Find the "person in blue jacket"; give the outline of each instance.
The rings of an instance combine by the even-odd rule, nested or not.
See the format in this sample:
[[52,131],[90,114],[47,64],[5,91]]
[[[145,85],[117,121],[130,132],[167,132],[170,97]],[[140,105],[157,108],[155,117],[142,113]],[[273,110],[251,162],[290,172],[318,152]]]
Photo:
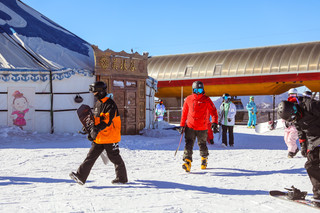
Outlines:
[[251,95],[250,100],[246,106],[246,107],[248,111],[248,115],[249,119],[247,125],[248,128],[255,128],[256,124],[256,120],[257,120],[256,116],[257,112],[257,108],[255,103],[254,101],[254,97],[252,96]]

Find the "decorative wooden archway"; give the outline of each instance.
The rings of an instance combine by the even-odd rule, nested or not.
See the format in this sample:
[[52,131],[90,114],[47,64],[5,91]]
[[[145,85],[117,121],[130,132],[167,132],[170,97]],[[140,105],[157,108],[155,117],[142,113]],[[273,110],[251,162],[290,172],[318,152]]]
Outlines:
[[112,93],[119,110],[122,124],[121,130],[121,134],[128,135],[138,134],[145,126],[146,103],[146,79],[148,75],[147,68],[148,52],[141,55],[136,52],[131,54],[127,53],[123,51],[119,52],[115,52],[109,49],[102,51],[96,46],[93,46],[95,54],[95,74],[98,80],[104,81],[108,86],[108,93]]

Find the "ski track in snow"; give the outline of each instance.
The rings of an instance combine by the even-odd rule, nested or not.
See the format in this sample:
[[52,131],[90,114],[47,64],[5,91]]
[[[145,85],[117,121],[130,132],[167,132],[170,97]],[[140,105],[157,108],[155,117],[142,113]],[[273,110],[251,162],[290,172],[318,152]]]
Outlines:
[[308,191],[312,196],[312,187],[304,167],[306,159],[301,156],[300,151],[294,159],[287,158],[286,146],[283,140],[283,130],[278,130],[258,135],[254,130],[241,126],[235,126],[235,148],[222,148],[215,134],[215,145],[208,145],[210,154],[208,161],[208,167],[205,171],[200,169],[199,147],[195,144],[191,172],[187,173],[181,169],[184,144],[183,142],[175,158],[174,153],[178,145],[180,137],[177,131],[160,129],[144,131],[144,135],[123,136],[120,144],[122,156],[126,164],[129,179],[129,183],[124,185],[112,185],[111,180],[115,179],[114,166],[110,163],[106,166],[99,157],[91,171],[86,184],[82,187],[71,180],[68,175],[71,171],[75,171],[87,155],[90,145],[85,136],[77,134],[47,134],[32,132],[26,132],[13,127],[0,127],[0,153],[1,157],[0,194],[0,212],[175,212],[312,212],[319,212],[312,208],[276,199],[268,195],[269,190],[281,190],[292,185],[302,190]]

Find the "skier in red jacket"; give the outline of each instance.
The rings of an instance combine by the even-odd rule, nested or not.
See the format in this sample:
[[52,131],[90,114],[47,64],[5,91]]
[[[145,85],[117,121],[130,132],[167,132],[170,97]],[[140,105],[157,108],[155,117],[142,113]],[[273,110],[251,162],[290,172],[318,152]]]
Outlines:
[[212,120],[212,128],[214,133],[218,132],[218,128],[217,126],[218,120],[218,116],[217,111],[213,103],[209,97],[205,95],[204,87],[203,83],[199,81],[195,81],[192,85],[193,94],[188,96],[185,100],[183,107],[182,117],[180,124],[180,132],[182,135],[185,131],[185,145],[183,159],[185,162],[181,167],[187,172],[189,172],[191,168],[192,157],[195,140],[197,137],[200,151],[201,161],[201,169],[206,169],[207,165],[207,158],[209,154],[208,149],[206,144],[208,127],[207,123],[211,114]]

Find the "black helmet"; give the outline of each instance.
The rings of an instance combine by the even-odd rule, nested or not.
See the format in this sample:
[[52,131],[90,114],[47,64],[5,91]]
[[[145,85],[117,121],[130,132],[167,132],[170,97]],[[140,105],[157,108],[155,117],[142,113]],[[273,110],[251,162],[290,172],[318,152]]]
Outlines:
[[305,97],[311,98],[312,96],[312,92],[308,91],[305,91],[303,94],[304,98]]
[[204,89],[204,86],[202,82],[200,81],[194,81],[192,85],[192,89],[196,89],[200,88]]
[[100,81],[98,81],[90,85],[89,86],[89,91],[92,93],[98,93],[95,96],[99,99],[101,99],[105,97],[107,93],[106,94],[107,86],[104,82]]
[[278,108],[278,112],[279,117],[287,121],[292,121],[296,119],[297,113],[298,112],[297,107],[294,103],[287,101],[283,101],[279,103]]
[[[202,82],[200,81],[195,81],[194,83],[193,81],[192,88],[193,93],[204,93],[204,86]],[[197,92],[199,91],[197,90],[200,89],[200,91],[201,91],[202,88],[202,92]]]

